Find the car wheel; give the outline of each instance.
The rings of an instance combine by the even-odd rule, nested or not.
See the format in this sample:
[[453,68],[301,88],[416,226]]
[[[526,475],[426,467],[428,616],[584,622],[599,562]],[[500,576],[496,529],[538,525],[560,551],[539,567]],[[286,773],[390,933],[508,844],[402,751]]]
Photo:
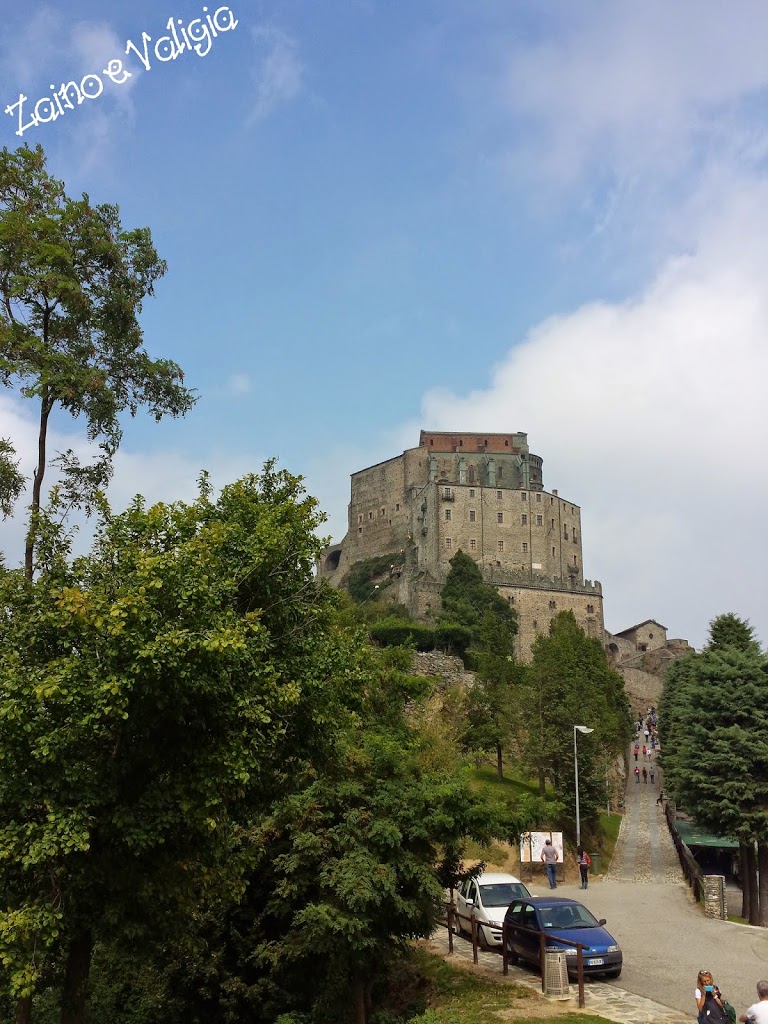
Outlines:
[[507,959],[508,963],[513,964],[518,964],[520,959],[519,956],[512,948],[508,946],[507,949]]
[[622,972],[622,967],[618,968],[606,973],[606,978],[610,978],[612,979],[620,977]]
[[488,948],[490,944],[486,930],[484,926],[479,926],[477,931],[478,937],[478,945],[484,948]]

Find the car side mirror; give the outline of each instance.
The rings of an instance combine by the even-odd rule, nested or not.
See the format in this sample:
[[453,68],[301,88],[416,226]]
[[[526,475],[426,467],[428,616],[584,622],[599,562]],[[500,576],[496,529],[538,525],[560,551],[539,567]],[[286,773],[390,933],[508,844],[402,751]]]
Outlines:
[[470,898],[466,898],[465,902],[467,906],[474,906],[474,900]]
[[599,925],[602,926],[606,925],[607,921],[607,920],[603,918],[604,919],[600,919],[598,922]]

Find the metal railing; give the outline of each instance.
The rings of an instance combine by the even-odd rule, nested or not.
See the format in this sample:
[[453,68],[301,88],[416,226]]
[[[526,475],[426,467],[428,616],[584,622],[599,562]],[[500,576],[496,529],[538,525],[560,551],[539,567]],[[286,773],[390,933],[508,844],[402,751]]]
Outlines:
[[[509,959],[508,946],[508,938],[511,933],[521,933],[536,934],[539,938],[540,949],[539,958],[539,966],[542,982],[542,991],[545,991],[546,953],[550,943],[556,943],[569,948],[577,948],[578,1007],[582,1009],[585,1005],[584,982],[584,950],[590,949],[589,945],[560,937],[549,933],[536,932],[518,925],[509,925],[505,919],[502,923],[492,922],[482,923],[502,932],[501,948],[486,947],[489,952],[495,952],[501,955],[503,975],[508,976]],[[459,920],[468,922],[474,964],[478,965],[479,932],[478,923],[474,913],[468,915],[459,913],[453,903],[446,902],[442,904],[446,912],[445,918],[440,921],[448,929],[448,945],[449,953],[454,953],[454,924]]]

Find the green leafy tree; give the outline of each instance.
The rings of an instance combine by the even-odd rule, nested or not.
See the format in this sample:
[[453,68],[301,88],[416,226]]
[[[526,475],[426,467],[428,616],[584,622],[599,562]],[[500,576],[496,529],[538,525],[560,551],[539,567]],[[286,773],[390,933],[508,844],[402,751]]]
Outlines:
[[573,726],[581,724],[595,730],[579,742],[579,789],[582,826],[585,831],[596,831],[599,812],[606,800],[606,776],[612,762],[624,753],[631,734],[629,709],[621,676],[610,669],[600,640],[586,636],[571,611],[560,613],[552,620],[548,635],[540,634],[534,642],[524,716],[527,728],[526,754],[528,763],[538,774],[540,795],[544,797],[546,776],[551,777],[556,797],[568,808],[574,807],[575,794]]
[[[712,642],[703,652],[690,654],[671,665],[658,709],[666,789],[703,827],[740,841],[744,898],[743,914],[754,924],[768,925],[768,668],[766,660],[747,633],[730,615],[713,621]],[[735,642],[722,643],[724,636]],[[757,883],[758,865],[761,885]]]
[[121,516],[99,502],[96,538],[91,554],[71,561],[57,506],[40,512],[35,579],[13,572],[0,573],[0,752],[0,889],[5,897],[0,926],[0,963],[6,987],[28,1007],[32,989],[49,983],[62,989],[62,1024],[79,1024],[84,1018],[88,973],[94,943],[109,936],[150,947],[194,929],[200,908],[237,901],[256,853],[248,835],[253,822],[286,790],[294,761],[322,764],[322,755],[343,723],[333,689],[346,679],[345,644],[327,624],[334,597],[314,579],[321,516],[296,479],[267,465],[263,473],[227,487],[215,502],[205,481],[196,503],[146,508],[140,498]]
[[455,883],[463,848],[469,836],[484,844],[494,838],[515,839],[528,822],[486,807],[454,765],[434,761],[430,740],[413,724],[415,708],[431,696],[424,679],[408,677],[402,651],[363,652],[358,670],[367,681],[353,717],[321,770],[308,763],[292,794],[276,801],[272,811],[252,832],[259,855],[250,889],[206,948],[222,950],[213,973],[206,957],[180,963],[174,979],[175,1007],[165,1019],[174,1024],[190,1019],[227,1024],[238,1021],[270,1022],[287,1012],[292,1019],[321,1024],[328,1020],[362,1023],[370,1017],[375,983],[411,939],[432,934],[444,886]]
[[[71,449],[56,456],[63,497],[72,506],[89,508],[110,477],[112,460],[121,440],[120,414],[145,408],[157,419],[186,414],[195,400],[183,383],[181,368],[167,359],[151,359],[144,348],[138,318],[143,301],[166,270],[153,245],[149,229],[123,230],[116,205],[92,204],[87,194],[77,201],[67,196],[63,184],[48,173],[42,148],[0,152],[0,381],[38,405],[38,460],[32,476],[31,511],[25,547],[25,570],[31,579],[43,482],[49,460],[48,429],[57,407],[85,425],[89,441],[98,444],[99,453],[90,464],[82,464]],[[7,516],[24,485],[9,438],[0,447],[0,511]]]
[[477,673],[477,682],[468,695],[468,728],[464,744],[471,749],[489,749],[495,752],[498,778],[503,778],[503,754],[519,722],[519,684],[525,671],[515,660],[515,641],[518,626],[516,613],[492,585],[485,583],[477,562],[460,550],[451,560],[449,573],[441,593],[443,619],[457,623],[470,632],[472,639],[470,650],[471,662]]
[[747,652],[759,652],[760,648],[759,644],[755,637],[755,630],[747,620],[742,619],[733,613],[725,613],[712,620],[709,629],[709,641],[707,645],[708,650],[722,649],[728,647],[732,647]]

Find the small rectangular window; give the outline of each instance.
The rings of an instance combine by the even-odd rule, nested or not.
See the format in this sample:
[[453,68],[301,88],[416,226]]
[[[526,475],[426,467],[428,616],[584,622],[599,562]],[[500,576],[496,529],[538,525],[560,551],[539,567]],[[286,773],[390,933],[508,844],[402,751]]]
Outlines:
[[504,548],[504,542],[503,540],[499,540],[498,542],[497,540],[497,549],[499,552],[503,552]]
[[496,494],[497,499],[502,499],[503,497],[503,492],[502,490],[498,490],[497,489]]
[[527,514],[523,513],[521,516],[521,525],[526,526],[528,521],[528,517]]
[[522,549],[523,553],[527,553],[528,551],[528,543],[526,542],[522,542]]
[[553,530],[555,527],[555,518],[551,519],[551,526]]
[[359,526],[358,529],[358,534],[362,536],[363,530],[362,526]]
[[470,539],[470,550],[474,551],[475,549],[476,551],[476,540],[474,539]]
[[575,529],[574,528],[572,537],[573,543],[577,543],[577,534]]
[[504,513],[502,512],[498,512],[497,515],[497,523],[501,524],[504,520]]
[[470,488],[469,491],[469,496],[470,498],[474,498],[475,496],[475,490],[474,488]]
[[550,496],[550,505],[553,505],[553,502],[554,500],[552,496]]
[[373,516],[373,512],[371,511],[369,511],[368,516],[369,520],[372,520]]
[[451,489],[450,487],[445,487],[444,490],[444,497],[448,499],[450,499],[452,494]]
[[469,521],[471,522],[475,522],[476,520],[476,512],[474,509],[470,509],[472,510],[469,510]]
[[445,541],[445,547],[449,549],[452,548],[452,538],[446,536]]
[[579,564],[577,562],[577,557],[575,554],[573,557],[573,564],[575,565]]
[[552,556],[554,557],[556,553],[555,547],[552,547]]
[[541,503],[541,494],[542,493],[538,492],[536,494],[536,502]]
[[358,514],[358,524],[361,524],[363,521],[363,516],[362,514]]
[[590,614],[594,612],[594,607],[592,604],[588,604],[587,607],[587,612]]
[[564,539],[568,540],[568,530],[567,526],[564,526]]
[[536,525],[538,526],[542,526],[543,524],[543,516],[541,515],[537,515],[536,518]]
[[381,507],[379,511],[380,518],[385,516],[385,508],[383,507]]
[[501,480],[503,476],[503,467],[499,466],[497,473],[497,479]]
[[556,607],[556,603],[554,600],[550,600],[549,603],[549,609],[553,611]]
[[400,504],[398,503],[396,503],[396,511],[399,511],[400,509]]
[[452,515],[452,510],[450,509],[446,509],[444,515],[445,520],[447,521],[451,521]]
[[525,502],[529,499],[528,498],[527,492],[523,491],[522,493],[521,491],[521,500]]

